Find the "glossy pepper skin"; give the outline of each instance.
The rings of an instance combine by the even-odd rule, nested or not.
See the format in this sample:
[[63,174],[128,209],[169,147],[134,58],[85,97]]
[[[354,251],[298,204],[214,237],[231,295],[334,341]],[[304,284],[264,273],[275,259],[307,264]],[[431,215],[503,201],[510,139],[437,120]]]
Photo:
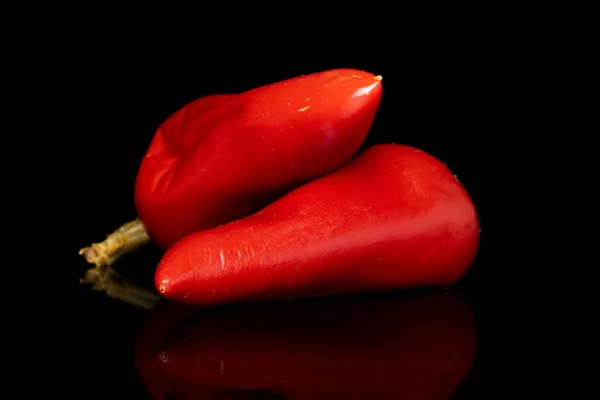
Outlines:
[[139,168],[135,186],[135,203],[138,214],[152,240],[164,249],[188,234],[218,226],[255,212],[294,187],[337,169],[353,157],[362,144],[378,110],[382,94],[381,77],[362,71],[350,69],[337,69],[294,78],[233,95],[214,95],[201,98],[181,108],[159,127]]
[[163,255],[155,274],[155,286],[162,295],[175,301],[196,304],[214,304],[244,301],[260,301],[432,286],[449,285],[458,281],[470,267],[476,255],[479,241],[479,228],[476,210],[466,190],[442,162],[423,151],[403,145],[383,144],[369,148],[347,165],[333,173],[302,186],[252,216],[210,230],[189,235],[176,243]]
[[169,377],[192,384],[227,390],[269,390],[291,400],[353,400],[376,399],[446,400],[464,379],[473,364],[476,351],[476,329],[474,315],[456,292],[444,289],[426,293],[399,293],[338,297],[308,301],[256,304],[231,307],[217,307],[199,312],[193,317],[177,325],[165,339],[157,354],[157,363]]

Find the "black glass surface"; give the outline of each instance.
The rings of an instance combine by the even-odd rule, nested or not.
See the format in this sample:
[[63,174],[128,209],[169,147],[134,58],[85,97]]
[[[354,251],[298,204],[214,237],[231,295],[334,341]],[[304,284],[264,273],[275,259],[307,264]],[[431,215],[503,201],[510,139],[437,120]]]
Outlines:
[[[417,147],[443,160],[467,189],[479,213],[482,229],[481,244],[477,259],[465,277],[454,287],[342,296],[287,302],[197,308],[181,306],[162,300],[151,310],[135,307],[87,285],[76,283],[81,308],[77,326],[81,349],[78,381],[86,390],[86,398],[161,399],[283,399],[296,400],[339,399],[484,399],[491,392],[483,383],[489,361],[491,333],[486,292],[491,274],[499,268],[486,251],[486,228],[489,204],[484,195],[487,139],[499,129],[489,110],[489,92],[495,87],[485,68],[473,70],[473,57],[468,48],[450,50],[441,45],[436,56],[406,62],[390,61],[375,55],[331,55],[329,59],[307,57],[303,62],[272,61],[267,64],[246,59],[252,70],[199,59],[164,68],[150,67],[148,56],[141,60],[108,52],[105,59],[121,62],[89,84],[88,104],[79,115],[86,123],[86,134],[77,145],[87,150],[79,156],[78,169],[82,175],[93,177],[94,184],[79,184],[78,191],[87,215],[77,222],[77,234],[72,246],[73,283],[83,276],[90,266],[76,251],[99,240],[123,223],[136,217],[132,191],[137,169],[158,125],[185,103],[208,94],[238,92],[291,77],[338,67],[356,68],[383,75],[383,95],[381,106],[362,149],[377,143],[396,142]],[[113,267],[120,277],[113,279],[112,289],[134,285],[153,292],[153,272],[163,252],[151,244],[119,260]]]
[[[139,309],[99,293],[94,296],[85,292],[87,312],[80,322],[94,355],[94,361],[86,365],[83,384],[94,386],[94,396],[110,396],[117,393],[124,398],[187,399],[357,399],[382,398],[437,399],[474,399],[480,389],[480,334],[475,313],[463,291],[458,288],[429,289],[341,296],[283,302],[226,305],[215,307],[184,306],[163,299],[151,310]],[[123,264],[123,268],[135,266]]]

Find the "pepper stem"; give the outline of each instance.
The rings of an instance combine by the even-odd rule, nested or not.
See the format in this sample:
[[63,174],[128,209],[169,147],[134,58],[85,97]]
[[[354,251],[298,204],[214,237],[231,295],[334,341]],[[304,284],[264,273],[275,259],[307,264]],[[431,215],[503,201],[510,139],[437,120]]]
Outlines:
[[94,264],[97,267],[110,266],[122,256],[133,251],[142,246],[150,242],[151,240],[143,224],[139,218],[125,224],[107,236],[105,240],[99,243],[93,243],[91,246],[80,249],[79,254],[84,256],[87,262]]
[[150,310],[155,306],[160,299],[159,295],[149,290],[135,284],[122,276],[111,267],[105,266],[97,266],[87,271],[84,278],[80,279],[80,283],[93,285],[91,290],[104,291],[110,297],[127,303],[135,306]]

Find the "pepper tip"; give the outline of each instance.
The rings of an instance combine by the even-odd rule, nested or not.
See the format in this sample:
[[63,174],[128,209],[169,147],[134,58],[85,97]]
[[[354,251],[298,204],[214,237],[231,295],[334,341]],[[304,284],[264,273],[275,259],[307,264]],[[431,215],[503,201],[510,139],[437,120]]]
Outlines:
[[378,75],[374,77],[374,80],[379,81],[383,80],[382,79],[382,75]]
[[163,283],[162,282],[159,286],[159,292],[162,294],[164,294],[166,290],[166,285]]
[[159,361],[163,362],[163,363],[168,361],[168,356],[166,352],[164,351],[160,351],[157,357]]

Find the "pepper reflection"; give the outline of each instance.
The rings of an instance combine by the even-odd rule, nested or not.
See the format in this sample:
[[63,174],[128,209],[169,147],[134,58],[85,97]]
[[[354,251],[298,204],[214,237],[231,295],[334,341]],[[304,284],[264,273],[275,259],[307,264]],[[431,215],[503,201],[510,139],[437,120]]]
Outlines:
[[474,316],[454,291],[442,291],[351,296],[282,303],[241,305],[204,309],[161,303],[153,312],[139,340],[136,354],[138,369],[144,383],[155,399],[164,398],[200,399],[265,399],[314,400],[336,399],[345,400],[372,399],[447,400],[465,377],[474,360],[476,339]]

